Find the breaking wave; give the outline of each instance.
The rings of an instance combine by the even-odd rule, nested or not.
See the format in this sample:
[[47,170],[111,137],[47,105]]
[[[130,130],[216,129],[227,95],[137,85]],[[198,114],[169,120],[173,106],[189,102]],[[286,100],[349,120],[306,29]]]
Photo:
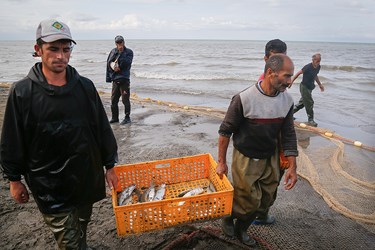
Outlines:
[[357,66],[341,65],[322,65],[322,69],[329,71],[335,71],[340,70],[338,71],[353,72],[372,71],[375,71],[375,68],[369,68]]
[[200,74],[172,74],[156,72],[133,72],[135,77],[140,78],[150,79],[171,80],[224,80],[231,81],[248,81],[252,79],[237,75],[219,74],[206,74],[208,75],[203,74],[199,75]]

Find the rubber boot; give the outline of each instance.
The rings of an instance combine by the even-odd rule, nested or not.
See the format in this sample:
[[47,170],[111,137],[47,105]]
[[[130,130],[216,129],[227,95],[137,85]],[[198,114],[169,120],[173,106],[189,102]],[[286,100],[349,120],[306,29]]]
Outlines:
[[117,105],[116,106],[112,105],[111,104],[112,119],[108,122],[113,123],[119,122],[119,109]]
[[314,117],[313,114],[309,114],[311,115],[308,115],[308,124],[311,126],[316,127],[319,125],[314,121]]
[[252,247],[256,245],[256,241],[247,234],[247,230],[251,224],[253,220],[254,219],[247,220],[243,220],[237,219],[237,220],[234,227],[234,231],[236,236],[239,240],[241,242],[244,244]]
[[123,125],[131,123],[131,120],[129,115],[126,115],[124,119],[120,124]]
[[263,214],[259,216],[254,220],[253,224],[258,225],[267,225],[274,224],[276,220],[274,216],[273,215],[269,215],[268,213],[264,214]]
[[92,250],[90,249],[92,248],[88,247],[87,242],[87,231],[88,221],[81,221],[80,219],[81,235],[81,245],[80,250]]
[[224,234],[230,237],[233,237],[235,235],[234,230],[234,224],[233,219],[235,218],[231,215],[227,216],[225,216],[222,220],[221,227]]

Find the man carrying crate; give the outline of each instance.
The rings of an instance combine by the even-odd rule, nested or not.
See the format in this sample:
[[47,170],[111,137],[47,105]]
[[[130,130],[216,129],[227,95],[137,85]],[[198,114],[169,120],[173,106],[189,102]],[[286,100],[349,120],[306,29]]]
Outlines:
[[233,135],[233,148],[232,171],[234,193],[232,215],[224,218],[222,224],[223,232],[229,236],[235,236],[244,244],[253,246],[257,243],[247,234],[247,230],[254,219],[258,216],[260,211],[265,211],[273,204],[280,179],[280,164],[279,151],[277,143],[281,133],[281,144],[289,164],[285,177],[284,185],[287,190],[293,188],[297,181],[296,164],[296,156],[298,156],[296,135],[293,122],[293,98],[284,90],[290,85],[294,70],[293,62],[289,57],[283,54],[277,54],[270,57],[266,63],[263,80],[234,96],[219,130],[218,159],[217,174],[221,176],[228,173],[228,167],[226,161],[226,155],[231,136]]

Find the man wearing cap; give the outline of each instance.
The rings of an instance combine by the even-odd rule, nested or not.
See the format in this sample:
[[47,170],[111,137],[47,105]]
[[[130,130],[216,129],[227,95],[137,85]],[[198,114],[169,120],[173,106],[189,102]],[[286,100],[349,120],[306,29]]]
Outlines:
[[119,109],[118,104],[120,96],[125,107],[125,117],[121,123],[122,125],[126,124],[131,123],[130,114],[131,109],[130,98],[130,71],[132,63],[133,57],[133,51],[130,49],[125,47],[125,42],[123,36],[117,35],[115,39],[116,48],[112,49],[107,59],[106,82],[112,82],[111,108],[112,114],[112,118],[109,123],[115,123],[119,122]]
[[36,54],[41,57],[41,62],[36,63],[25,78],[13,84],[10,91],[6,108],[1,138],[0,153],[1,164],[4,175],[10,182],[10,194],[19,203],[26,203],[29,199],[29,192],[22,180],[22,175],[32,194],[45,222],[51,229],[57,242],[59,249],[88,249],[86,242],[86,229],[91,217],[93,203],[106,197],[105,178],[110,188],[116,188],[118,180],[113,168],[117,160],[117,145],[100,98],[92,81],[79,75],[77,71],[68,64],[73,47],[76,43],[72,38],[69,28],[65,23],[52,19],[41,21],[36,32],[36,43],[34,47]]

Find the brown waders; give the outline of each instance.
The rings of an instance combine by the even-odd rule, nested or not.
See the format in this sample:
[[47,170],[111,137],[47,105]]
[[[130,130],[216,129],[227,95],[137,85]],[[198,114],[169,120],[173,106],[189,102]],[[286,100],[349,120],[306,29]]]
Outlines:
[[[233,202],[232,215],[224,218],[222,222],[222,226],[223,232],[229,236],[235,235],[241,242],[247,245],[254,246],[256,242],[247,234],[247,230],[260,211],[266,211],[273,203],[276,197],[275,193],[277,189],[281,175],[279,165],[279,156],[277,147],[275,150],[275,154],[266,159],[252,159],[241,154],[238,150],[234,148],[233,153],[232,168],[232,172],[234,191],[234,197]],[[237,219],[235,223],[234,222],[235,217]]]
[[92,212],[92,205],[93,204],[81,207],[68,212],[56,214],[43,214],[44,221],[49,227],[53,233],[57,243],[60,250],[66,250],[71,249],[84,250],[89,249],[86,242],[87,232],[87,226],[90,220]]

